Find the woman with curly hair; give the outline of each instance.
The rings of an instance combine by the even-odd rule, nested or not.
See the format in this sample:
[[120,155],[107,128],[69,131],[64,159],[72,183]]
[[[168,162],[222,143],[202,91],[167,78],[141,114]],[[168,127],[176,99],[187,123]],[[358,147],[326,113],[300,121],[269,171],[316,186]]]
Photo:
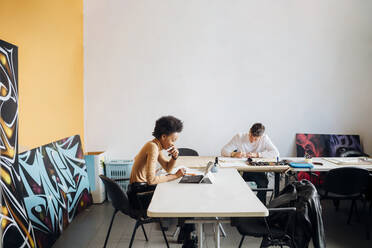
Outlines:
[[[135,158],[130,177],[130,184],[128,188],[128,195],[133,205],[138,207],[138,203],[136,197],[137,193],[153,190],[157,184],[174,180],[181,177],[185,174],[185,169],[179,169],[175,174],[171,174],[158,176],[156,174],[156,167],[157,161],[169,174],[174,167],[179,154],[178,150],[175,146],[175,143],[179,135],[183,128],[183,123],[178,119],[172,116],[165,116],[157,119],[153,133],[154,139],[146,143],[141,149]],[[168,159],[163,155],[162,150],[166,150],[172,158]],[[142,206],[147,208],[149,201],[142,202]]]

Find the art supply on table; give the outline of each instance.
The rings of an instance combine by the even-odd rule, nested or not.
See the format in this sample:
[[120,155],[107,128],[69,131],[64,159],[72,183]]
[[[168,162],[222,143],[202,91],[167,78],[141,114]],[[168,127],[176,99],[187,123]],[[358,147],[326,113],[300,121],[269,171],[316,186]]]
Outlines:
[[290,162],[289,165],[293,168],[308,168],[310,169],[314,167],[313,164],[309,163],[308,164],[305,160],[305,162]]
[[269,159],[269,160],[257,158],[256,159],[248,158],[246,162],[248,165],[253,166],[279,166],[288,165],[288,161],[286,160],[280,160],[278,156],[275,162],[275,159]]

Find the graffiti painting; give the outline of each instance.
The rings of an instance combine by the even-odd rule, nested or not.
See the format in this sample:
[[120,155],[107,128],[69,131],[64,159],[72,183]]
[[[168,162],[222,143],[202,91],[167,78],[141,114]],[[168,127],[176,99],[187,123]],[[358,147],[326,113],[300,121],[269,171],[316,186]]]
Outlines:
[[313,157],[347,157],[364,156],[363,150],[360,141],[359,135],[345,135],[323,134],[296,134],[297,157],[303,157],[307,154]]
[[77,214],[92,203],[87,172],[80,139],[78,135],[70,137],[18,154],[18,50],[16,46],[0,40],[0,134],[1,138],[0,145],[1,156],[0,165],[0,177],[1,207],[0,212],[1,234],[1,242],[4,248],[14,248],[18,247],[31,248],[35,247],[46,248],[51,247],[61,233],[69,224]]
[[89,190],[89,181],[81,144],[80,137],[77,135],[39,147],[23,153],[19,154],[19,175],[23,184],[23,202],[27,211],[27,215],[32,225],[37,243],[37,247],[51,247],[61,233],[78,213],[93,203]]
[[1,209],[0,213],[2,234],[1,241],[4,247],[35,247],[35,239],[32,226],[28,218],[22,197],[19,193],[22,188],[22,184],[18,172],[18,84],[18,50],[16,46],[0,40],[0,117],[1,139],[0,143],[1,157],[0,161],[1,187]]

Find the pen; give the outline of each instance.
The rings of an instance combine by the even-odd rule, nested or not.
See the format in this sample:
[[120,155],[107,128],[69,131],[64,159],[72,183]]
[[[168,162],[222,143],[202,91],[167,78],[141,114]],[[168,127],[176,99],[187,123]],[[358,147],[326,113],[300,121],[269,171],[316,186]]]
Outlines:
[[187,173],[184,175],[196,176],[196,174],[191,173]]
[[172,146],[166,150],[168,152],[168,156],[172,156],[173,155],[169,152],[174,149],[174,146]]

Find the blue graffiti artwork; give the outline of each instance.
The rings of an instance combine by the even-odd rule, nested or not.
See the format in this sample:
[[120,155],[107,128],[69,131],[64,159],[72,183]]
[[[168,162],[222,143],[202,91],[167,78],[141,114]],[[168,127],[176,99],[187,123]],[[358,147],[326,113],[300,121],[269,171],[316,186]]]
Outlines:
[[50,247],[79,211],[92,203],[89,191],[89,182],[79,136],[73,136],[68,138],[19,154],[19,174],[23,183],[23,197],[26,210],[33,227],[36,239],[44,241],[42,247]]
[[44,248],[51,247],[60,234],[64,230],[77,214],[92,203],[87,173],[80,139],[78,135],[67,138],[18,154],[18,48],[10,43],[0,40],[0,152],[0,173],[1,177],[0,184],[1,205],[0,214],[2,248],[14,248],[18,247],[31,248],[37,247]]

